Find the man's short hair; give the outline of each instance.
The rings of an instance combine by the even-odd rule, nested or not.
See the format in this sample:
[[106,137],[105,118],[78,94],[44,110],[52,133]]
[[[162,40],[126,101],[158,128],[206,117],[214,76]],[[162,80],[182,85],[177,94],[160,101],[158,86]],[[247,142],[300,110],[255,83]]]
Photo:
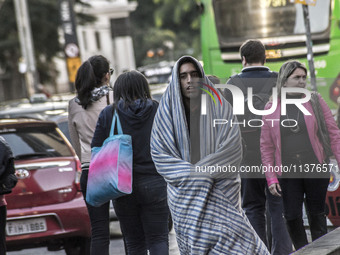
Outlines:
[[246,62],[250,64],[259,62],[263,64],[265,63],[266,57],[265,47],[263,43],[259,40],[255,39],[251,39],[246,41],[241,45],[240,50],[241,59],[242,59],[244,55]]

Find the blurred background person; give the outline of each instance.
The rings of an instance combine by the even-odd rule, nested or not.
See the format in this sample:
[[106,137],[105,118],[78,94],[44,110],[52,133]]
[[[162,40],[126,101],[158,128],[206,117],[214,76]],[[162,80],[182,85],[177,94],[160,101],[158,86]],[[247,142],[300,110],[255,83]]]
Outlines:
[[[249,88],[253,89],[252,100],[254,108],[259,110],[263,110],[272,93],[272,88],[275,87],[278,73],[271,71],[266,65],[266,50],[264,45],[259,39],[252,39],[244,41],[239,50],[242,64],[243,67],[241,73],[231,76],[227,83],[238,87],[246,98],[244,102],[244,114],[237,116],[239,123],[245,121],[246,125],[240,125],[241,134],[242,136],[243,154],[242,165],[251,167],[257,166],[260,170],[262,166],[260,148],[260,140],[261,130],[260,125],[256,124],[256,118],[261,120],[262,116],[256,115],[251,112],[248,107],[248,100],[251,95],[247,93]],[[273,255],[286,255],[291,253],[292,249],[292,243],[288,234],[283,217],[283,203],[281,197],[274,196],[269,192],[264,174],[242,173],[241,186],[242,207],[246,214],[250,222],[259,236],[266,245]],[[223,93],[228,101],[233,105],[233,98],[231,93],[227,88]],[[250,126],[250,121],[255,126]]]
[[[261,146],[262,162],[267,169],[271,166],[286,166],[290,168],[295,167],[298,171],[295,173],[278,172],[279,178],[275,172],[266,172],[267,181],[271,194],[278,196],[282,195],[284,207],[284,215],[288,231],[296,250],[309,243],[308,242],[303,222],[303,215],[302,210],[305,197],[307,213],[309,220],[310,229],[313,241],[318,238],[327,233],[325,202],[328,184],[329,184],[329,173],[325,148],[318,135],[318,131],[320,128],[320,121],[316,117],[313,108],[315,101],[311,100],[302,104],[312,115],[304,115],[302,111],[294,104],[286,104],[286,115],[280,115],[281,109],[281,104],[280,100],[282,88],[306,88],[306,83],[307,69],[300,61],[290,60],[283,64],[280,70],[277,82],[278,98],[278,105],[274,113],[263,116],[264,123],[261,134]],[[330,138],[330,145],[333,152],[338,163],[340,162],[340,133],[329,107],[319,94],[320,109],[323,113],[325,122]],[[304,97],[304,93],[292,92],[287,92],[286,98],[299,100]],[[311,170],[314,165],[316,169],[322,169],[323,174],[317,171],[312,172]],[[266,109],[270,109],[273,103],[267,103]],[[268,121],[274,119],[280,119],[280,121]],[[286,126],[280,125],[285,120]]]
[[0,136],[0,255],[6,255],[6,225],[7,209],[6,205],[7,205],[4,194],[10,193],[12,188],[16,185],[17,180],[11,181],[13,180],[6,178],[10,175],[15,173],[13,152],[10,147],[3,137]]
[[[69,101],[68,116],[68,123],[72,144],[81,162],[82,172],[80,182],[84,199],[86,199],[86,193],[89,165],[91,157],[91,142],[99,114],[106,106],[113,102],[113,92],[109,85],[110,79],[114,69],[110,69],[110,63],[104,56],[96,55],[91,57],[81,65],[77,72],[75,84],[77,96]],[[109,255],[110,232],[109,229],[109,202],[99,207],[95,207],[86,203],[91,223],[91,242],[90,255],[98,254],[105,255]]]

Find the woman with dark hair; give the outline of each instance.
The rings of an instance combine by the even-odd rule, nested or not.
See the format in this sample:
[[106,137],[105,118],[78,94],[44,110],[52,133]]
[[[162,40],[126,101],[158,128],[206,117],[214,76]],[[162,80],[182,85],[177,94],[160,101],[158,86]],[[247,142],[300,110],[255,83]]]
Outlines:
[[[286,171],[267,171],[266,176],[270,193],[276,196],[283,196],[284,214],[288,231],[296,250],[302,247],[308,243],[303,223],[302,213],[303,203],[305,198],[310,228],[313,241],[327,233],[325,206],[325,202],[329,178],[326,151],[326,146],[330,145],[337,161],[340,162],[340,133],[330,110],[323,98],[318,94],[312,95],[312,99],[301,105],[311,114],[306,116],[296,104],[286,104],[286,115],[280,115],[281,109],[280,97],[283,88],[306,88],[307,69],[300,61],[290,60],[283,64],[280,69],[277,82],[278,100],[278,105],[274,112],[263,117],[264,126],[261,131],[261,152],[263,165],[267,168],[283,169]],[[299,92],[286,91],[286,98],[290,100],[302,101],[306,94]],[[323,144],[320,139],[322,135],[321,128],[324,122],[330,138],[330,144]],[[270,109],[273,102],[269,102],[264,109]],[[320,113],[324,114],[324,120],[317,117]]]
[[117,111],[122,127],[123,133],[131,135],[132,139],[133,153],[133,190],[132,194],[121,197],[114,201],[114,208],[120,223],[128,255],[139,254],[147,254],[148,250],[150,255],[164,255],[169,254],[168,239],[168,224],[169,212],[167,201],[166,184],[164,180],[157,172],[151,157],[150,150],[150,138],[153,121],[158,107],[158,103],[152,100],[147,80],[142,74],[136,71],[130,71],[122,74],[118,77],[114,85],[114,92],[115,104],[106,107],[100,114],[97,125],[91,145],[93,147],[100,147],[109,135],[113,115],[113,111]]
[[[78,95],[69,102],[69,110],[68,122],[70,135],[73,146],[81,162],[82,174],[81,173],[80,184],[84,199],[86,198],[86,193],[89,165],[91,157],[91,147],[90,145],[96,125],[98,117],[103,108],[113,102],[113,93],[109,85],[110,78],[113,72],[107,59],[99,54],[91,57],[81,65],[77,72],[75,84]],[[109,255],[110,232],[109,231],[109,202],[99,207],[95,207],[86,203],[91,223],[91,255],[98,254],[105,255]]]

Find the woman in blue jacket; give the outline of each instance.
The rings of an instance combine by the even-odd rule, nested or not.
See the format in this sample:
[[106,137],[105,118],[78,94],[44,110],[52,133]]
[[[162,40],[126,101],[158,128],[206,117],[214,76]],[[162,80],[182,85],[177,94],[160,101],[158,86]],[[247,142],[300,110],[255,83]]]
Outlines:
[[90,147],[100,147],[109,135],[114,109],[118,112],[124,135],[125,134],[131,135],[132,139],[133,153],[133,190],[132,194],[121,197],[114,201],[114,208],[120,223],[128,254],[147,254],[148,250],[150,255],[164,255],[168,254],[168,222],[169,212],[167,203],[166,182],[157,172],[151,157],[150,150],[150,138],[153,121],[159,104],[151,99],[148,82],[142,74],[136,71],[130,71],[122,74],[118,77],[114,85],[114,98],[115,104],[106,107],[100,114],[92,142]]

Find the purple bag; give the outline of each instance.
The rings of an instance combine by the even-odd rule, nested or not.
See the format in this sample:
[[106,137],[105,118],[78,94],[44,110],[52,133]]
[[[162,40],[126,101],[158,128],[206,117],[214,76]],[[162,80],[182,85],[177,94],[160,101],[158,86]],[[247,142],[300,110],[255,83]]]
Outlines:
[[[110,133],[110,136],[106,139],[101,147],[93,147],[92,152],[89,170],[86,196],[86,200],[90,205],[98,207],[107,202],[115,199],[124,195],[132,193],[132,165],[133,159],[132,144],[132,140],[130,135],[123,134],[119,117],[116,110],[113,117]],[[114,136],[115,123],[117,123],[118,134]]]

